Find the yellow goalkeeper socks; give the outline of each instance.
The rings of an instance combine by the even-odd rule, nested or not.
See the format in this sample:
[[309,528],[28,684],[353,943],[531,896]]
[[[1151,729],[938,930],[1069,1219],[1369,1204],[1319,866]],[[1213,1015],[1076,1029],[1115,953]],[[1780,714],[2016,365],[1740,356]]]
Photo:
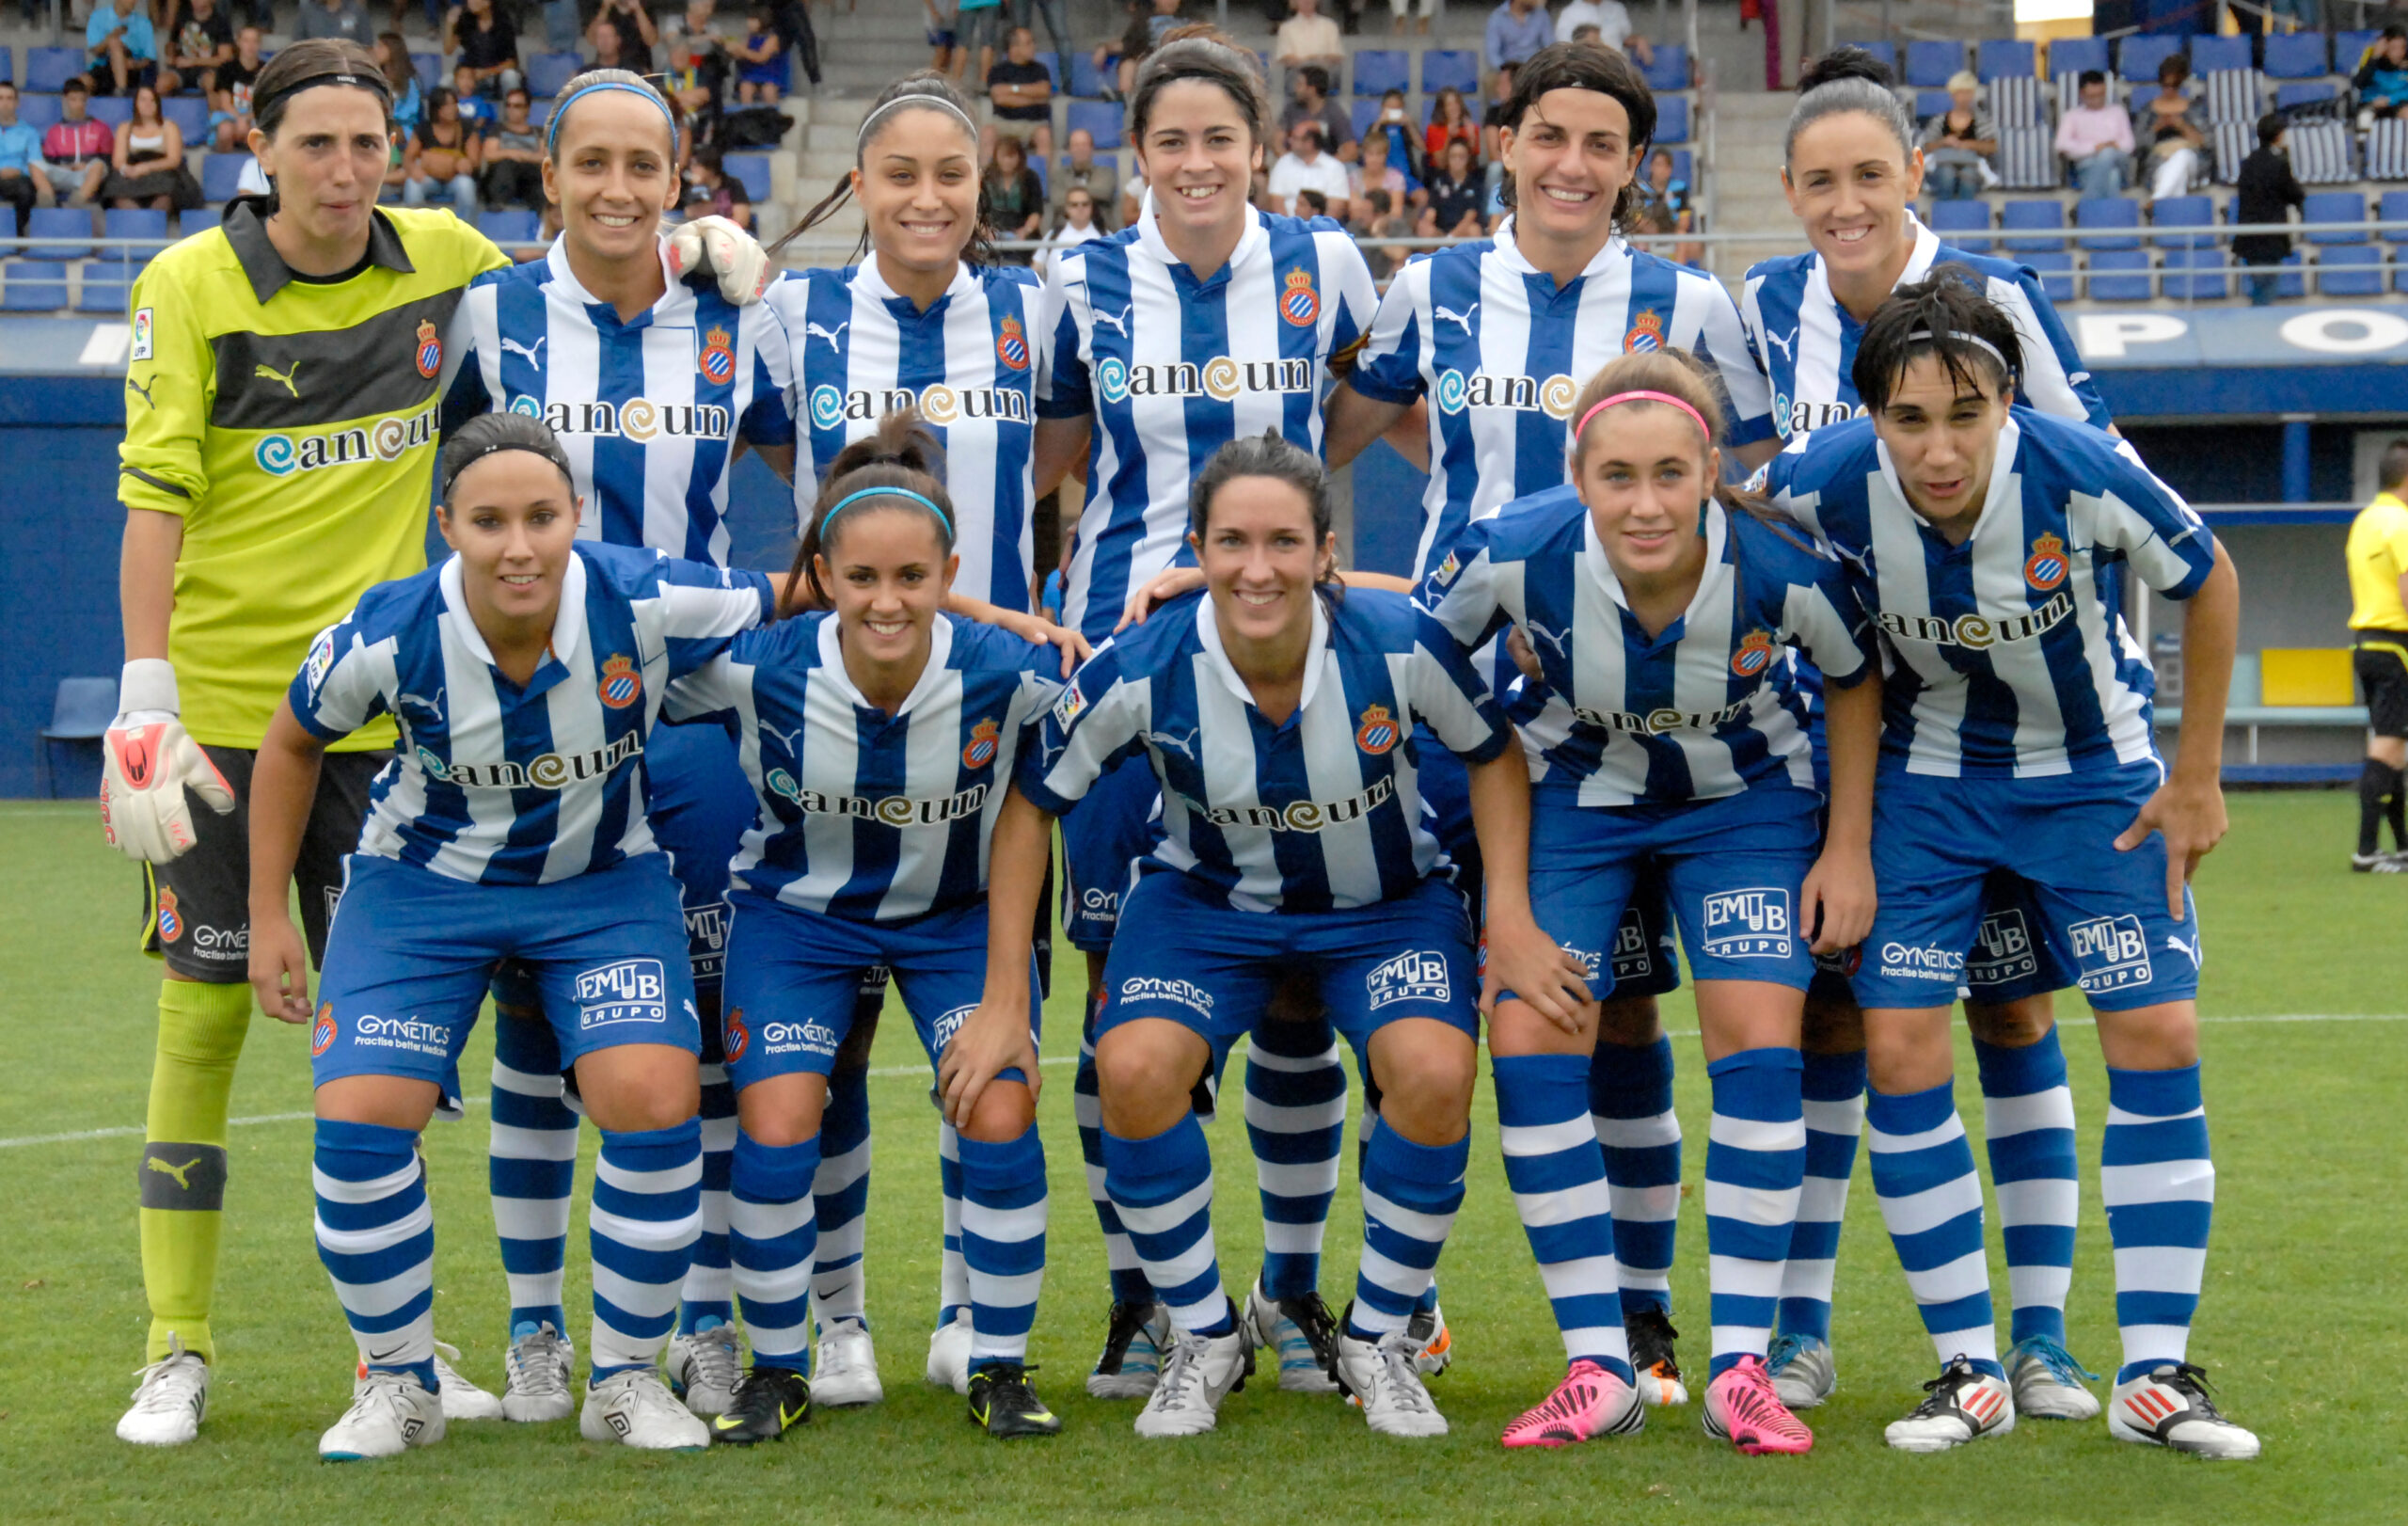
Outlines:
[[253,994],[246,984],[208,984],[170,979],[161,983],[159,1031],[140,1171],[140,1237],[145,1285],[152,1316],[146,1361],[166,1358],[171,1332],[206,1360],[214,1358],[209,1321],[216,1276],[227,1166],[227,1129],[231,1084],[249,1022]]

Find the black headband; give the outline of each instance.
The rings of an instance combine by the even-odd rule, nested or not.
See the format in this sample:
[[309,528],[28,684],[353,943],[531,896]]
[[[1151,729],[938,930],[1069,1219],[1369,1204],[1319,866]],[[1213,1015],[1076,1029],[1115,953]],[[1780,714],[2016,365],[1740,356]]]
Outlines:
[[442,496],[446,505],[450,503],[457,479],[471,466],[496,453],[512,451],[521,451],[536,454],[556,467],[575,495],[575,476],[567,457],[554,440],[537,442],[520,438],[492,440],[450,466],[442,484]]
[[367,89],[377,95],[389,115],[393,98],[390,84],[381,73],[363,72],[345,66],[327,68],[302,77],[254,102],[252,114],[255,119],[265,118],[273,105],[279,103],[308,88],[325,85],[338,85]]

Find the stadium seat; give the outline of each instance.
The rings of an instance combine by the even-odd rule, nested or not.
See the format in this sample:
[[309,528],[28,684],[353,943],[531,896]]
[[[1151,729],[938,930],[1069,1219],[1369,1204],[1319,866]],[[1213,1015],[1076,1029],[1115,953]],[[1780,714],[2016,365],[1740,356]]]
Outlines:
[[2052,80],[2074,77],[2086,71],[2107,72],[2110,63],[2109,41],[2102,38],[2060,38],[2051,41],[2049,47],[2050,76]]
[[[2160,231],[2151,241],[2157,247],[2186,249],[2213,248],[2217,241],[2210,230],[2215,223],[2214,204],[2206,194],[2158,199],[2151,207],[2151,219]],[[2203,231],[2169,231],[2174,230],[2199,230]]]
[[2010,190],[2054,190],[2062,184],[2065,171],[2053,150],[2052,129],[2043,123],[2021,126],[2003,126],[1999,128],[1998,166],[2004,187]]
[[2337,31],[2333,37],[2330,72],[2345,76],[2353,75],[2361,63],[2364,53],[2381,38],[2380,30],[2375,28]]
[[2254,67],[2250,38],[2242,35],[2230,36],[2199,35],[2190,39],[2190,61],[2194,73],[2201,74],[2232,70],[2247,70]]
[[2408,180],[2408,122],[2385,117],[2373,121],[2367,135],[2365,174],[2368,180],[2394,182]]
[[147,256],[129,260],[111,258],[89,261],[83,265],[82,289],[74,309],[77,312],[123,316],[128,309],[128,294],[134,280],[149,262]]
[[2127,83],[2154,85],[2160,65],[2163,59],[2183,51],[2183,39],[2176,36],[2158,34],[2141,34],[2125,39],[2119,51],[2119,77]]
[[1357,97],[1378,98],[1392,89],[1408,92],[1411,88],[1409,56],[1404,50],[1370,49],[1356,52],[1352,56],[1352,94]]
[[162,113],[165,119],[175,123],[187,146],[196,150],[204,143],[208,132],[209,107],[206,100],[198,96],[178,95],[162,102]]
[[28,92],[58,92],[67,79],[83,73],[86,57],[82,49],[73,47],[36,47],[27,49],[25,76],[23,82],[23,89]]
[[2009,231],[2022,230],[2024,236],[2001,239],[2004,254],[2031,262],[2030,255],[2062,253],[2067,248],[2062,230],[2066,225],[2063,202],[2055,199],[2010,199],[2002,204],[2001,229]]
[[2097,301],[2147,301],[2152,299],[2151,260],[2147,251],[2140,249],[2119,249],[2095,253],[2089,257],[2088,298]]
[[2263,77],[2251,68],[2218,71],[2203,76],[2209,121],[2213,124],[2241,123],[2255,124],[2265,110],[2265,90]]
[[90,755],[97,759],[99,743],[116,716],[119,703],[119,681],[111,677],[61,677],[55,692],[51,722],[38,732],[41,746],[42,798],[58,798],[52,755],[54,742],[90,743]]
[[1890,69],[1894,76],[1897,71],[1897,59],[1895,48],[1891,42],[1884,40],[1860,40],[1838,42],[1834,47],[1852,47],[1870,54]]
[[1666,95],[1656,97],[1657,115],[1654,142],[1660,144],[1677,144],[1688,142],[1691,135],[1689,102],[1686,96]]
[[1092,135],[1094,145],[1099,152],[1112,151],[1123,146],[1124,107],[1118,103],[1072,100],[1067,107],[1066,133],[1085,129]]
[[1665,43],[1654,47],[1652,62],[1641,67],[1640,72],[1651,89],[1661,91],[1689,90],[1694,83],[1689,56],[1686,44]]
[[113,129],[120,128],[132,119],[133,101],[128,97],[96,96],[88,101],[88,115],[94,119],[106,123]]
[[22,93],[20,100],[19,122],[44,132],[62,119],[63,111],[61,99],[57,94],[36,93]]
[[2324,247],[2319,251],[2316,268],[2317,294],[2326,297],[2375,297],[2383,294],[2386,279],[2381,267],[2386,257],[2386,250],[2369,244]]
[[532,99],[546,99],[555,97],[562,87],[584,68],[581,56],[574,52],[538,53],[527,61],[526,83]]
[[2033,42],[2007,39],[1986,39],[1977,42],[1975,72],[1985,84],[2003,78],[2035,76],[2036,72],[2036,50]]
[[[2387,191],[2381,194],[2376,213],[2377,221],[2408,225],[2408,191]],[[2383,234],[2384,240],[2396,244],[2408,244],[2408,230]]]
[[1953,103],[1950,93],[1944,89],[1925,88],[1916,90],[1913,111],[1918,121],[1925,121],[1949,110]]
[[54,261],[13,260],[0,261],[0,311],[50,312],[67,309],[69,293],[65,264]]
[[[131,239],[149,240],[164,246],[167,239],[167,215],[165,211],[149,208],[107,210],[103,215],[104,237],[111,239]],[[103,257],[122,257],[116,251],[105,251]],[[147,259],[150,251],[141,251],[139,257]]]
[[2282,262],[2282,269],[2277,278],[2276,294],[2282,298],[2304,298],[2306,294],[2306,275],[2307,263],[2305,250],[2292,250]]
[[436,52],[412,51],[410,57],[422,92],[428,95],[443,85],[442,69],[442,54]]
[[2138,233],[2113,231],[2119,230],[2137,230],[2140,225],[2139,202],[2130,196],[2083,199],[2075,204],[2075,225],[2078,229],[2100,231],[2085,232],[2076,240],[2079,246],[2087,250],[2135,250],[2143,246]]
[[1073,98],[1086,100],[1100,100],[1104,97],[1107,77],[1096,70],[1091,54],[1083,52],[1071,56],[1069,93]]
[[2320,81],[2283,84],[2277,87],[2274,98],[2274,109],[2284,111],[2326,102],[2337,102],[2341,87],[2331,81]]
[[1960,40],[1910,40],[1908,45],[1903,83],[1913,87],[1942,87],[1949,78],[1965,68],[1965,45]]
[[722,162],[725,169],[744,189],[748,200],[757,204],[769,199],[772,186],[770,157],[768,153],[745,152],[732,152],[724,155]]
[[1369,132],[1381,108],[1381,101],[1374,99],[1355,99],[1351,104],[1349,114],[1350,132],[1357,142]]
[[[1421,54],[1421,91],[1425,98],[1435,96],[1440,90],[1450,87],[1460,90],[1477,111],[1480,93],[1480,71],[1478,54],[1468,50],[1432,49]],[[1665,50],[1657,49],[1659,59]]]
[[1059,55],[1055,51],[1038,52],[1034,58],[1047,70],[1051,89],[1056,94],[1061,93],[1063,73]]
[[2264,39],[2263,72],[2273,78],[2296,80],[2315,78],[2326,74],[2328,56],[2325,36],[2320,31],[2302,31],[2288,34],[2269,35]]
[[[2357,191],[2308,192],[2301,209],[2302,223],[2363,223],[2368,215],[2365,196]],[[2364,245],[2369,237],[2365,231],[2333,231],[2302,235],[2307,243],[2323,246]]]
[[67,241],[33,244],[22,251],[26,259],[41,262],[55,262],[86,258],[92,251],[90,213],[85,208],[35,208],[24,228],[28,239]]
[[475,220],[479,230],[497,244],[533,244],[541,239],[541,217],[535,211],[521,209],[499,209],[479,212]]
[[2304,184],[2346,183],[2357,178],[2354,162],[2355,143],[2348,123],[2334,119],[2302,119],[2293,121],[2288,135],[2289,152],[2294,175]]
[[2228,258],[2225,251],[2212,247],[2182,247],[2168,250],[2164,255],[2161,282],[2162,295],[2168,300],[2197,301],[2225,301],[2230,296],[2230,279],[2223,268]]
[[2016,256],[2010,255],[2031,269],[2039,277],[2043,292],[2052,303],[2069,303],[2075,299],[2074,256],[2062,252],[2041,252]]
[[547,123],[553,108],[553,103],[549,100],[531,101],[529,111],[531,124],[540,128]]
[[200,177],[204,200],[214,205],[230,200],[237,194],[240,177],[252,156],[240,152],[212,152],[202,162]]
[[1986,236],[1991,229],[1988,202],[1977,199],[1935,201],[1925,221],[1944,244],[1974,253],[1988,253],[1992,242]]
[[0,45],[0,80],[13,84],[15,80],[15,72],[13,49],[7,45]]

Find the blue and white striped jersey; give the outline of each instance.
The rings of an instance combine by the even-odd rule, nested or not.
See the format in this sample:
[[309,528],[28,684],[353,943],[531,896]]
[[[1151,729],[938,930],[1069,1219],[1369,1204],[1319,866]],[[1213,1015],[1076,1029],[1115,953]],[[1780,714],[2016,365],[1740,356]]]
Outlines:
[[793,443],[786,337],[777,316],[765,303],[740,308],[725,301],[713,282],[696,286],[672,278],[660,301],[629,323],[584,289],[570,269],[564,241],[556,241],[545,259],[487,273],[471,284],[454,316],[444,358],[456,373],[446,385],[445,428],[480,413],[506,410],[543,420],[558,436],[587,504],[579,536],[724,566],[730,539],[723,522],[736,437],[768,447]]
[[2152,668],[2122,619],[2121,568],[2127,562],[2143,583],[2178,600],[2194,595],[2214,564],[2214,539],[2190,506],[2103,434],[2087,425],[2017,406],[2003,428],[1983,508],[1966,543],[1952,547],[1913,511],[1870,419],[1831,425],[1794,441],[1769,467],[1768,486],[1778,505],[1825,536],[1851,568],[1859,598],[1894,653],[1885,683],[1884,766],[1941,776],[2033,777],[2156,761],[2151,718]]
[[1039,290],[1034,273],[1022,267],[961,265],[944,294],[924,312],[884,282],[874,256],[857,267],[812,270],[773,283],[763,300],[783,320],[794,358],[793,411],[800,436],[795,489],[799,529],[811,512],[826,471],[846,445],[875,434],[879,417],[903,405],[915,406],[944,446],[946,488],[958,517],[956,593],[1015,611],[1031,609],[1033,389],[1046,333],[1038,322]]
[[1332,614],[1317,597],[1299,707],[1282,724],[1267,721],[1226,654],[1209,592],[1199,590],[1164,604],[1146,622],[1104,643],[1077,673],[1044,722],[1042,751],[1023,759],[1017,784],[1034,803],[1059,816],[1119,758],[1144,753],[1160,780],[1164,835],[1145,862],[1195,876],[1238,911],[1308,912],[1361,907],[1411,893],[1423,878],[1452,867],[1423,819],[1415,725],[1427,725],[1444,746],[1474,762],[1493,759],[1511,743],[1512,730],[1454,640],[1410,598],[1388,591],[1348,590]]
[[357,851],[422,866],[458,881],[494,884],[543,884],[602,869],[654,849],[640,760],[669,682],[716,657],[736,635],[773,617],[773,591],[764,576],[671,558],[655,550],[578,543],[568,567],[547,655],[524,689],[501,676],[463,599],[461,558],[370,590],[350,616],[318,635],[287,696],[297,722],[323,741],[341,739],[378,714],[392,714],[401,729],[396,757],[376,777]]
[[1040,356],[1036,395],[1040,417],[1095,416],[1087,492],[1065,601],[1064,622],[1098,642],[1113,633],[1130,591],[1184,556],[1190,485],[1211,456],[1231,439],[1273,429],[1319,455],[1329,359],[1357,343],[1369,330],[1378,294],[1359,248],[1338,224],[1247,212],[1248,227],[1223,270],[1201,281],[1169,251],[1154,221],[1150,202],[1132,229],[1058,253],[1044,291],[1044,324],[1050,340]]
[[[1820,255],[1811,252],[1757,262],[1746,275],[1740,309],[1751,352],[1770,382],[1774,425],[1784,439],[1862,413],[1851,373],[1863,326],[1834,299]],[[2017,399],[2040,411],[2109,428],[2113,418],[2035,273],[2011,260],[1977,256],[1944,245],[1909,211],[1915,246],[1899,281],[1923,281],[1937,265],[1962,264],[1983,278],[1988,298],[2011,316],[2021,342],[2022,360]]]
[[1545,671],[1544,704],[1535,715],[1515,714],[1537,780],[1576,784],[1580,805],[1656,804],[1719,798],[1773,781],[1815,788],[1802,698],[1783,646],[1795,647],[1846,687],[1865,677],[1877,650],[1842,565],[1748,516],[1730,517],[1716,501],[1705,506],[1706,570],[1685,614],[1652,639],[1630,614],[1622,586],[1574,489],[1566,485],[1523,500],[1473,526],[1424,584],[1420,598],[1466,647],[1483,644],[1509,624],[1520,628]]
[[1511,501],[1563,485],[1574,402],[1581,387],[1607,362],[1627,352],[1670,348],[1690,350],[1718,370],[1732,400],[1734,444],[1771,438],[1766,387],[1751,357],[1731,295],[1714,278],[1610,238],[1580,276],[1560,289],[1517,249],[1510,215],[1489,239],[1467,242],[1409,263],[1392,281],[1349,383],[1370,398],[1397,404],[1430,397],[1433,459],[1413,576],[1426,579],[1469,522],[1486,518]]
[[1054,653],[1000,629],[938,615],[927,669],[901,708],[892,715],[868,704],[846,673],[835,615],[818,611],[744,635],[723,655],[670,687],[666,712],[674,720],[719,713],[729,723],[759,805],[731,866],[737,882],[784,904],[857,921],[887,923],[967,905],[985,895],[991,832],[1020,755],[1034,743],[1036,725],[1061,689]]

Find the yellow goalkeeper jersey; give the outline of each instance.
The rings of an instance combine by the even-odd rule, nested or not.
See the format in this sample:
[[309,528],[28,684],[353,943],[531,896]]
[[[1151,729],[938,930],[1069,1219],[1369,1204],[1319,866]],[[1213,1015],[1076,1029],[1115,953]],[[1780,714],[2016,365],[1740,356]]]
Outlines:
[[[135,282],[119,496],[126,508],[177,514],[184,522],[167,653],[177,671],[184,726],[201,743],[255,749],[316,633],[345,616],[372,585],[422,570],[437,438],[444,336],[464,289],[479,273],[509,263],[489,239],[445,210],[378,210],[364,263],[340,278],[297,276],[274,249],[254,202],[240,202],[220,227],[182,240],[155,259]],[[360,751],[392,744],[392,723],[383,719],[337,746]]]

